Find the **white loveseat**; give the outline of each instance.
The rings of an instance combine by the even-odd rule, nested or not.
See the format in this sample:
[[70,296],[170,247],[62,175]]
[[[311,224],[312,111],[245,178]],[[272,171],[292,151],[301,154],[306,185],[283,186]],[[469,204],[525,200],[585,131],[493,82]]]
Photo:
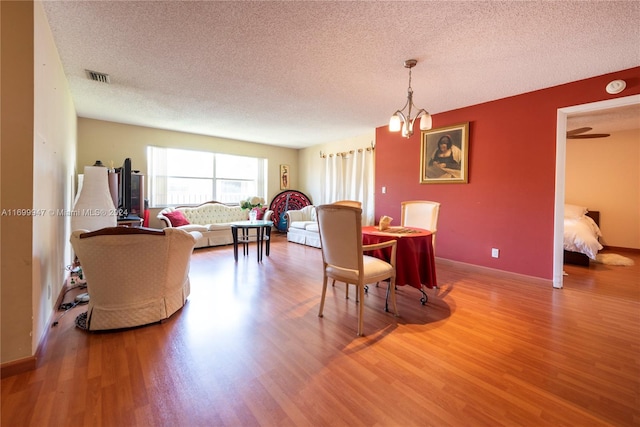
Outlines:
[[287,221],[287,239],[289,242],[293,242],[319,248],[321,247],[318,224],[316,214],[316,207],[313,205],[308,205],[299,210],[290,210],[285,213],[285,217]]
[[[231,230],[231,222],[248,220],[249,210],[244,210],[239,206],[231,206],[216,202],[208,202],[197,206],[191,206],[169,207],[165,208],[158,213],[157,218],[163,221],[165,227],[175,227],[190,232],[198,231],[203,235],[195,243],[195,248],[233,244],[233,240]],[[189,224],[180,225],[180,218],[176,218],[176,211],[179,211]],[[271,210],[265,210],[263,220],[270,220],[273,213]]]

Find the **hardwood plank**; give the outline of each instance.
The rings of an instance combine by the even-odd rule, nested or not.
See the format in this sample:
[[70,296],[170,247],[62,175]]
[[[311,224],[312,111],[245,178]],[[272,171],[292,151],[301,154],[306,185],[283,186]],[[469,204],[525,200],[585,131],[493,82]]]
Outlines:
[[421,306],[417,289],[398,287],[399,318],[384,312],[385,286],[372,286],[365,298],[365,337],[356,338],[357,306],[354,297],[344,299],[344,283],[328,290],[324,318],[317,318],[322,279],[320,250],[287,242],[282,234],[274,233],[270,256],[258,265],[252,245],[249,254],[234,263],[232,246],[195,250],[190,273],[192,293],[185,307],[164,323],[114,332],[90,333],[74,328],[74,318],[87,308],[78,306],[51,329],[35,369],[1,379],[1,425],[40,426],[313,426],[336,425],[363,426],[480,426],[547,425],[632,426],[640,424],[640,253],[625,254],[636,260],[634,267],[593,266],[566,266],[565,288],[558,290],[539,280],[438,260],[439,289],[427,291],[430,302]]

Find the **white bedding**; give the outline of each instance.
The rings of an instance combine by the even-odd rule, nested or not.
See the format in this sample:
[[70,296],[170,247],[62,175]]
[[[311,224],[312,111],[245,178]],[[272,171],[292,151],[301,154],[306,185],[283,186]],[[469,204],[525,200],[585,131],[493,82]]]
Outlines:
[[599,228],[592,218],[583,215],[578,217],[564,217],[564,249],[570,251],[582,253],[595,261],[597,252],[604,247],[599,243],[598,238],[602,236]]

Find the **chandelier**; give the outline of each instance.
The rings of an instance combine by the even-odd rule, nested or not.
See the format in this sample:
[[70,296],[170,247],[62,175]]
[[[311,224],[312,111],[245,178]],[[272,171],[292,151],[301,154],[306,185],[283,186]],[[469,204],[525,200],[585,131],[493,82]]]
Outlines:
[[[402,131],[402,136],[408,138],[413,134],[414,121],[420,117],[420,130],[429,130],[432,126],[432,119],[430,114],[424,109],[417,109],[413,102],[413,91],[411,85],[411,69],[417,64],[417,60],[413,59],[409,59],[404,62],[404,66],[409,69],[409,82],[407,100],[402,109],[396,111],[392,116],[389,123],[389,131],[393,132]],[[413,109],[417,110],[415,117],[411,118],[412,110]],[[404,110],[408,108],[406,115]]]

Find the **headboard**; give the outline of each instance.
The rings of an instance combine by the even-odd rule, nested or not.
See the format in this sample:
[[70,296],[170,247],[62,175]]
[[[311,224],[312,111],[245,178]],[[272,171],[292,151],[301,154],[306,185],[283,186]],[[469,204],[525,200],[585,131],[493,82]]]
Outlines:
[[599,226],[600,224],[599,219],[600,221],[600,212],[598,211],[587,211],[586,216],[588,216],[593,219],[595,223]]

